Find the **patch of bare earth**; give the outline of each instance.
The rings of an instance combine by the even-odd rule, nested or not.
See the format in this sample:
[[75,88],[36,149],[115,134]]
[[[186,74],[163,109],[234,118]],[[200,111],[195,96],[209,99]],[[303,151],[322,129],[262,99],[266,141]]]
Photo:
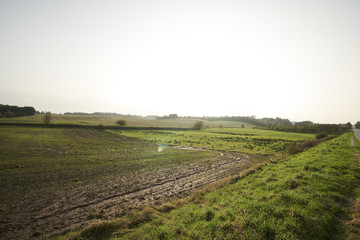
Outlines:
[[170,167],[148,172],[140,171],[126,176],[109,178],[88,184],[80,184],[65,191],[57,191],[41,195],[29,195],[20,202],[15,203],[9,207],[11,211],[0,211],[0,239],[42,239],[83,227],[99,219],[110,219],[124,215],[133,210],[138,210],[150,205],[157,205],[175,198],[187,196],[192,192],[218,180],[237,173],[251,166],[250,156],[244,154],[219,152],[217,157],[185,165]]

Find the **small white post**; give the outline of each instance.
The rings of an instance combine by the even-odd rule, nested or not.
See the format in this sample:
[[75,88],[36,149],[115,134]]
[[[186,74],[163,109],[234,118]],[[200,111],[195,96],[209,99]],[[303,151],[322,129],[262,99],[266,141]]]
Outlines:
[[351,138],[351,145],[353,148],[354,145],[354,141],[352,136]]

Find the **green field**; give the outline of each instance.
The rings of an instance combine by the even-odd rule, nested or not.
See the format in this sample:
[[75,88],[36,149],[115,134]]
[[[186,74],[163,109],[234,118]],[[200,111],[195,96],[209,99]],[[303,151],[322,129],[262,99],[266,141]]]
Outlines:
[[295,142],[299,142],[307,140],[314,139],[315,135],[311,134],[289,133],[263,130],[253,129],[229,128],[210,128],[199,131],[162,131],[126,130],[108,130],[111,132],[120,134],[129,137],[137,138],[145,141],[154,143],[180,146],[187,147],[203,148],[211,150],[232,151],[253,154],[272,154],[283,153],[289,144]]
[[162,208],[148,208],[139,214],[107,222],[100,223],[84,230],[79,235],[74,234],[72,239],[98,239],[102,237],[109,239],[359,239],[359,230],[360,210],[349,207],[359,198],[360,170],[360,143],[356,141],[356,147],[350,147],[350,138],[353,133],[347,133],[339,137],[323,143],[307,151],[268,165],[252,172],[248,176],[236,178],[215,190],[200,193],[180,203],[175,201]]
[[[201,119],[191,118],[163,119],[147,118],[128,117],[110,116],[88,115],[72,115],[52,114],[51,124],[79,124],[84,125],[95,126],[100,124],[105,125],[114,125],[118,120],[122,119],[126,120],[128,126],[143,127],[158,127],[181,128],[192,128],[196,121],[198,121]],[[8,118],[0,118],[0,123],[4,123],[8,122],[13,123],[43,123],[44,114],[37,114],[33,116],[20,117]],[[202,120],[205,127],[220,127],[221,124],[223,128],[224,127],[241,128],[243,124],[244,128],[250,128],[254,126],[254,125],[246,123],[233,121],[206,121]]]

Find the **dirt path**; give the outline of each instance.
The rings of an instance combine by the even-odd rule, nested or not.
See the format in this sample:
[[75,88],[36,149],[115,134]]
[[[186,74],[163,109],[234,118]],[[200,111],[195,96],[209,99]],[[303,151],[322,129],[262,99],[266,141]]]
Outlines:
[[108,219],[123,215],[134,209],[140,209],[150,205],[159,204],[172,198],[186,196],[196,189],[201,188],[208,184],[234,174],[253,165],[248,155],[237,153],[228,153],[222,152],[216,157],[187,165],[165,168],[159,170],[146,172],[139,172],[123,177],[115,177],[70,189],[45,196],[30,196],[19,204],[14,205],[12,214],[2,215],[0,222],[0,239],[42,239],[74,229],[86,226],[97,218]]

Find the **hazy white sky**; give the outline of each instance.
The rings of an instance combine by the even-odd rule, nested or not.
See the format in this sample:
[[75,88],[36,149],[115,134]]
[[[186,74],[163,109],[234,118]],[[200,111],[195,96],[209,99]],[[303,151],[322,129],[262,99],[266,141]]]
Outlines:
[[86,112],[105,111],[143,115],[156,114],[161,115],[173,113],[180,115],[212,116],[221,115],[255,115],[259,117],[281,117],[296,121],[306,120],[335,123],[360,120],[359,101],[360,79],[360,1],[303,0],[293,1],[289,0],[279,1],[259,0],[245,1],[237,0],[205,1],[191,0],[172,1],[144,0],[114,1],[64,0],[58,1],[0,0],[0,103],[23,106],[30,105],[39,110],[48,110],[53,112],[78,111]]

